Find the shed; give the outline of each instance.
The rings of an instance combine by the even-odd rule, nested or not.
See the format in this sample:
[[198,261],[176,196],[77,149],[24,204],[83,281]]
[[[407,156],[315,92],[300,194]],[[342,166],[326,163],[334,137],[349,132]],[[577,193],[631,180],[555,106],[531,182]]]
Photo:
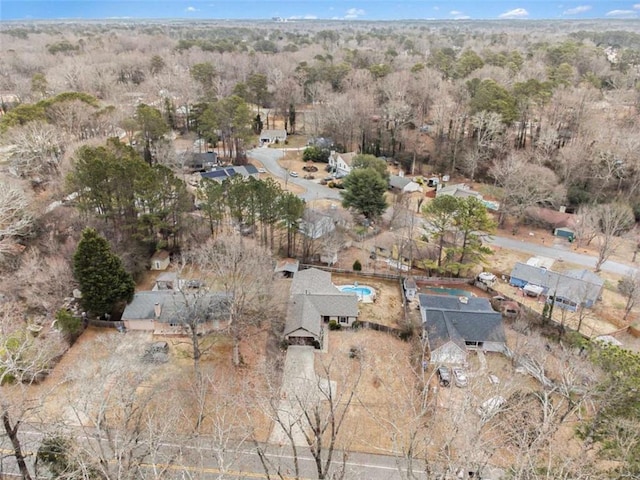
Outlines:
[[414,278],[412,277],[408,277],[404,279],[403,285],[405,292],[405,296],[408,301],[412,301],[417,294],[418,288]]
[[566,238],[571,242],[574,240],[575,236],[575,232],[568,228],[562,227],[560,228],[556,228],[554,231],[554,236],[556,236]]
[[275,273],[282,273],[284,277],[289,278],[293,277],[295,273],[299,271],[299,260],[291,258],[286,258],[277,262],[276,266],[274,270]]
[[169,267],[170,261],[170,255],[168,251],[164,250],[159,250],[152,256],[151,261],[151,270],[165,270]]

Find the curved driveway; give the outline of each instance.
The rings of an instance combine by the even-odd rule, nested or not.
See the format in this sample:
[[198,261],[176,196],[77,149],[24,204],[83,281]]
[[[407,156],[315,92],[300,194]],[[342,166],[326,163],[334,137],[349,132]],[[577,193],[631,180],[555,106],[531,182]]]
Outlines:
[[279,149],[264,147],[260,147],[248,151],[246,155],[261,162],[265,169],[274,176],[284,179],[291,183],[299,186],[305,189],[305,192],[300,194],[299,197],[307,201],[311,201],[320,199],[341,200],[339,190],[326,187],[315,182],[298,177],[296,178],[288,176],[288,171],[278,164],[278,160],[282,158],[284,154],[284,149]]

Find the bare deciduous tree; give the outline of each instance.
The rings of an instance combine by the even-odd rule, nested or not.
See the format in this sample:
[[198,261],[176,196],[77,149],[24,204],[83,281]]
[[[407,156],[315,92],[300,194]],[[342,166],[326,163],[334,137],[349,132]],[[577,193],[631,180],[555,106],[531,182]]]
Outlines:
[[[295,378],[296,384],[287,389],[287,395],[284,399],[274,391],[269,395],[268,402],[264,407],[265,412],[273,421],[280,438],[289,444],[293,453],[294,478],[299,479],[301,474],[299,461],[300,449],[306,447],[313,459],[318,479],[343,479],[345,475],[346,452],[342,453],[342,465],[337,468],[333,458],[337,452],[342,427],[346,416],[353,401],[362,373],[362,366],[359,360],[354,359],[354,366],[348,377],[340,378],[338,383],[332,377],[331,363],[321,365],[321,374],[314,379],[299,377]],[[282,479],[284,474],[279,466],[270,461],[266,447],[256,444],[257,451],[268,479],[272,474]],[[291,371],[292,376],[297,375]]]
[[553,171],[545,167],[530,163],[524,155],[512,154],[495,162],[488,173],[494,178],[497,186],[501,188],[500,198],[499,225],[503,224],[507,215],[512,215],[519,219],[528,207],[537,205],[542,203],[555,202],[559,199],[564,198],[564,188],[559,185],[557,177]]
[[271,254],[267,248],[241,241],[236,236],[220,236],[188,255],[202,272],[206,272],[211,291],[221,292],[228,297],[229,305],[228,329],[233,339],[233,362],[236,366],[241,364],[240,342],[248,327],[259,325],[262,321],[273,317],[279,310],[272,293],[273,281],[273,266]]
[[24,193],[18,187],[10,185],[6,180],[0,182],[0,262],[4,261],[10,256],[16,255],[22,251],[20,240],[26,238],[31,232],[33,224],[33,220],[28,210],[28,201]]
[[59,165],[63,156],[66,142],[64,136],[60,130],[49,124],[41,122],[30,122],[25,125],[13,129],[9,134],[13,148],[11,155],[12,166],[18,174],[24,177],[56,175],[59,170]]
[[595,207],[595,214],[598,221],[599,233],[596,238],[598,249],[598,256],[595,267],[595,271],[599,272],[603,263],[618,249],[619,237],[633,225],[634,219],[633,211],[629,205],[618,202],[617,203],[603,204]]

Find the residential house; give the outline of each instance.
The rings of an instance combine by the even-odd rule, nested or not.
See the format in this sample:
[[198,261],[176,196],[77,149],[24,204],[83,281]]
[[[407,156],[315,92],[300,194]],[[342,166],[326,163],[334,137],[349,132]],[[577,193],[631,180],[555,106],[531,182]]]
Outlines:
[[424,334],[426,335],[430,351],[430,362],[438,364],[465,364],[469,350],[477,349],[492,352],[504,352],[506,348],[506,338],[502,322],[502,315],[492,309],[489,299],[473,297],[460,297],[444,295],[438,295],[418,294]]
[[287,137],[287,133],[285,129],[265,129],[261,131],[259,138],[261,144],[267,144],[282,143],[286,141]]
[[329,157],[329,162],[328,162],[330,171],[332,171],[337,178],[341,178],[347,176],[352,170],[352,162],[354,158],[357,154],[356,152],[344,153],[339,153],[332,151]]
[[165,270],[169,267],[170,263],[170,255],[168,251],[164,250],[158,250],[151,258],[151,270]]
[[439,188],[436,192],[436,197],[444,195],[451,195],[455,197],[462,198],[466,198],[472,196],[476,198],[481,201],[483,200],[483,196],[478,192],[471,189],[472,188],[465,184],[455,184]]
[[405,193],[422,192],[423,190],[421,185],[409,178],[402,176],[398,176],[392,175],[389,179],[389,184],[390,188],[393,192],[400,193]]
[[236,175],[240,175],[244,178],[247,179],[251,177],[258,179],[259,177],[259,173],[257,169],[254,165],[246,164],[248,165],[240,166],[216,167],[209,171],[200,173],[201,178],[206,178],[221,182],[228,178],[232,177]]
[[324,150],[329,150],[335,146],[335,142],[331,138],[325,137],[313,137],[308,140],[307,145],[310,146],[314,146]]
[[510,284],[523,289],[523,292],[535,296],[542,295],[546,297],[546,302],[571,311],[577,311],[580,306],[590,308],[601,298],[604,282],[599,276],[587,269],[577,269],[559,273],[545,268],[518,262],[513,267],[510,278]]
[[223,293],[188,293],[172,290],[159,290],[157,291],[142,291],[135,294],[133,300],[126,306],[121,319],[124,323],[126,329],[131,330],[151,331],[155,334],[189,334],[189,325],[193,323],[200,334],[227,327],[229,320],[229,297]]
[[354,293],[342,293],[331,281],[331,273],[314,268],[299,271],[294,275],[290,291],[290,297],[284,332],[284,338],[289,344],[300,345],[312,345],[320,349],[323,342],[323,324],[327,324],[332,320],[345,327],[351,326],[358,319],[358,296]]
[[321,212],[322,211],[306,208],[299,223],[299,229],[302,234],[313,240],[318,239],[332,232],[337,228],[334,220],[331,216]]
[[217,152],[204,152],[202,153],[194,152],[185,156],[183,167],[184,169],[193,171],[210,170],[218,165]]
[[576,225],[576,216],[563,210],[558,210],[536,206],[532,206],[527,208],[524,213],[527,221],[534,225],[548,229],[553,230],[557,228],[566,228],[573,229]]

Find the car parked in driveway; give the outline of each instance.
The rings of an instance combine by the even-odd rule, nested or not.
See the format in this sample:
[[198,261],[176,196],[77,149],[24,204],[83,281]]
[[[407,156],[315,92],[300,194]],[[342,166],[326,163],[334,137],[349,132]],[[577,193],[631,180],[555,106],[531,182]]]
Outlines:
[[457,367],[452,369],[453,372],[454,382],[456,386],[462,388],[462,387],[466,387],[468,384],[468,379],[466,374],[462,368]]
[[439,376],[439,381],[441,386],[446,387],[450,386],[451,380],[451,374],[449,368],[445,366],[440,366],[437,370],[438,378]]
[[298,177],[298,173],[294,171],[290,171],[292,172],[289,172],[289,175],[292,177]]

